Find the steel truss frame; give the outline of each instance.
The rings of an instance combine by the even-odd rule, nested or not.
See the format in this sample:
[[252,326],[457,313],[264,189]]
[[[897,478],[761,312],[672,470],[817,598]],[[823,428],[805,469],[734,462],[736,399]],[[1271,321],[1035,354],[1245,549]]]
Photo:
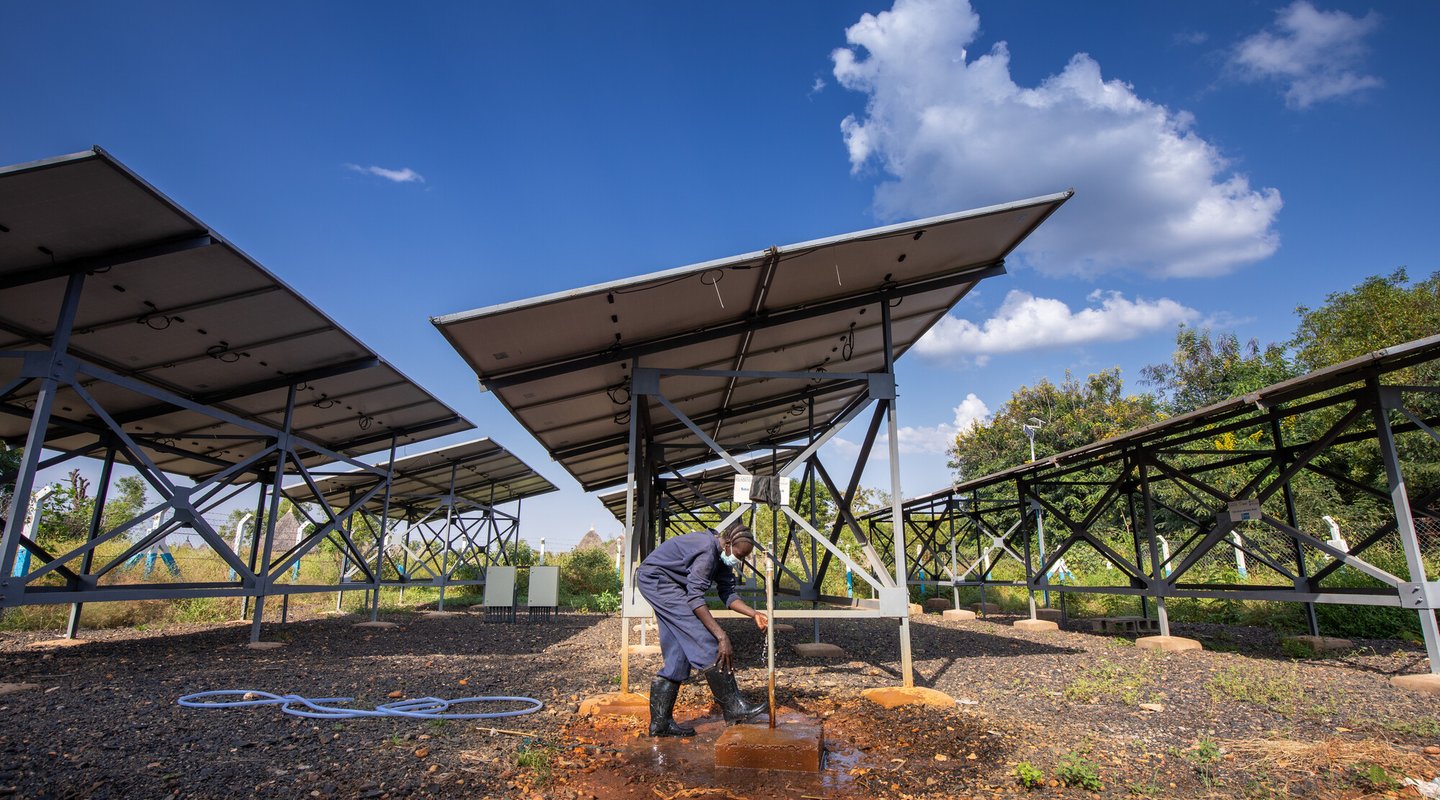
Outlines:
[[[334,584],[298,584],[287,581],[288,570],[323,541],[330,540],[356,560],[366,589],[378,588],[379,563],[366,560],[352,535],[354,513],[381,493],[388,513],[389,469],[369,465],[294,435],[292,426],[300,377],[289,383],[282,427],[274,428],[117,373],[71,355],[68,348],[86,272],[71,272],[53,336],[45,350],[0,352],[0,357],[20,361],[20,376],[0,389],[0,411],[30,418],[23,457],[15,473],[2,478],[14,484],[11,509],[26,509],[39,471],[84,456],[104,455],[101,478],[86,540],[64,552],[50,553],[24,533],[24,511],[7,516],[0,546],[0,608],[31,604],[69,603],[72,607],[66,635],[75,636],[84,602],[212,597],[241,597],[254,599],[250,640],[258,642],[266,597],[337,590]],[[161,407],[183,409],[247,431],[231,440],[259,445],[258,451],[233,463],[215,460],[216,471],[184,487],[153,462],[146,451],[186,453],[170,436],[129,431],[91,392],[101,384],[153,399]],[[192,530],[229,568],[235,576],[231,581],[179,581],[165,584],[101,583],[129,559],[183,527]],[[275,524],[286,477],[298,477],[323,514],[308,535],[283,552],[275,553]],[[106,529],[102,515],[116,462],[132,467],[161,500],[134,517]],[[258,482],[259,494],[248,553],[237,551],[205,518],[205,513],[218,508],[248,489],[250,476]],[[347,465],[373,478],[343,510],[335,511],[324,503],[314,478],[322,473],[306,464],[307,458],[324,464]],[[56,394],[66,387],[82,400],[98,422],[82,424],[51,415]],[[52,426],[64,435],[85,432],[95,437],[90,444],[42,459]],[[97,567],[96,552],[104,544],[115,540],[130,542],[121,554]],[[14,393],[33,382],[38,386],[33,408],[7,401]],[[14,561],[22,547],[35,559],[25,576],[12,577]],[[125,538],[168,512],[170,518],[132,541]],[[391,461],[397,437],[404,432],[390,432]],[[196,431],[183,438],[215,438]],[[378,612],[378,593],[371,608],[372,620]],[[292,495],[298,509],[307,501]],[[383,550],[385,529],[377,534]]]
[[[520,513],[523,500],[517,499],[514,514],[503,511],[494,506],[494,487],[492,483],[490,503],[478,503],[456,492],[455,487],[458,465],[452,465],[446,494],[433,495],[407,494],[391,496],[392,507],[404,516],[390,519],[388,545],[382,555],[377,556],[379,538],[372,540],[362,559],[344,563],[339,591],[371,589],[365,564],[379,563],[380,586],[404,588],[418,586],[439,588],[438,609],[443,612],[447,587],[484,585],[486,567],[511,563],[510,550],[519,544]],[[461,577],[461,571],[472,570],[477,577]]]
[[[736,475],[754,475],[755,462],[743,463],[733,454],[769,449],[774,474],[786,481],[801,468],[812,499],[818,480],[829,488],[840,512],[828,533],[817,529],[812,509],[809,519],[789,506],[772,507],[772,522],[787,521],[783,542],[774,523],[770,544],[757,543],[756,556],[746,566],[760,581],[768,571],[759,565],[761,553],[776,569],[773,591],[812,601],[812,608],[776,610],[776,618],[874,617],[899,620],[902,682],[913,687],[903,530],[897,524],[892,550],[902,554],[892,571],[880,557],[852,509],[863,471],[883,424],[887,425],[893,520],[901,520],[898,433],[890,298],[880,300],[885,359],[882,371],[858,373],[815,371],[779,372],[736,369],[668,369],[631,362],[625,547],[622,571],[622,618],[648,618],[654,614],[637,591],[634,574],[642,560],[666,536],[705,528],[722,529],[734,521],[759,512],[756,503],[708,498],[697,489],[698,504],[682,502],[666,489],[666,482],[686,483],[688,478],[666,461],[665,448],[654,441],[655,426],[651,418],[651,403],[658,403],[712,455],[728,464]],[[770,442],[721,444],[666,397],[662,383],[667,376],[703,377],[729,381],[752,379],[799,381],[809,387],[796,395],[810,412],[810,428],[804,445]],[[822,447],[873,404],[871,420],[845,490],[840,490],[819,456]],[[837,559],[873,588],[879,608],[865,610],[818,608],[820,601],[849,604],[848,598],[824,597],[819,590],[831,564]],[[850,382],[864,387],[844,412],[819,429],[814,424],[811,390],[829,381]],[[621,625],[621,691],[629,691],[629,624]],[[850,529],[864,553],[863,565],[837,544],[842,532]],[[800,556],[800,572],[790,568],[786,559],[792,549]]]
[[[1311,634],[1319,634],[1314,606],[1320,603],[1398,607],[1417,611],[1432,673],[1440,674],[1440,580],[1427,572],[1416,529],[1417,518],[1440,521],[1440,486],[1412,497],[1396,437],[1440,443],[1440,418],[1424,418],[1414,407],[1417,397],[1440,395],[1440,386],[1383,385],[1386,372],[1437,360],[1432,351],[1425,360],[1384,363],[1354,371],[1351,381],[1317,382],[1310,391],[1292,391],[1282,403],[1261,400],[1266,390],[1248,397],[1246,405],[1171,430],[1143,429],[1099,445],[968,482],[904,504],[904,526],[928,548],[906,575],[918,584],[916,563],[927,564],[928,585],[958,587],[1024,586],[1034,619],[1037,592],[1121,594],[1139,597],[1146,617],[1153,602],[1162,636],[1171,633],[1166,605],[1169,598],[1224,598],[1305,603]],[[1296,478],[1302,475],[1371,499],[1389,518],[1343,548],[1306,529],[1295,509]],[[1088,550],[1118,579],[1097,585],[1057,584],[1051,574],[1063,558]],[[1327,456],[1340,447],[1363,448],[1378,459],[1385,486],[1368,484],[1328,467]],[[1197,566],[1210,557],[1233,558],[1239,552],[1264,582],[1214,581],[1193,577]],[[1393,573],[1366,559],[1385,542],[1403,552],[1404,568]],[[996,580],[991,575],[1002,556],[1023,567],[1024,580]],[[1303,442],[1286,435],[1304,418],[1318,420],[1323,432]],[[1329,579],[1343,568],[1370,578],[1368,587],[1337,586]],[[864,520],[882,543],[890,521],[875,513]],[[1047,521],[1059,540],[1047,551],[1041,533]],[[1237,466],[1245,470],[1242,484],[1222,472]],[[1105,532],[1124,531],[1124,543]]]

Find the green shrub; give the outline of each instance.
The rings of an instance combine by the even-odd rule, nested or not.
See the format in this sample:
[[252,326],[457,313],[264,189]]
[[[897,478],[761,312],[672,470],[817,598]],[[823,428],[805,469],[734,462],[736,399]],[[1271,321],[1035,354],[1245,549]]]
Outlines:
[[1056,772],[1056,776],[1064,785],[1079,787],[1088,791],[1097,792],[1103,790],[1103,783],[1099,775],[1098,766],[1081,755],[1073,752],[1062,757]]
[[1021,786],[1032,789],[1042,786],[1045,781],[1044,772],[1026,760],[1017,764],[1013,772]]

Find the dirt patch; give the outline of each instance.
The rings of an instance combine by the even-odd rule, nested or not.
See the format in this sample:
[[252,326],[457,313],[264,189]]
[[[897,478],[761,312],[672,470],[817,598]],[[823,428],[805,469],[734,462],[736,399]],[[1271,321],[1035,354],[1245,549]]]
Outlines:
[[[402,627],[384,632],[351,628],[354,618],[309,619],[267,628],[266,637],[288,643],[280,651],[246,651],[244,626],[196,625],[86,632],[87,646],[39,651],[26,645],[55,637],[54,632],[0,634],[0,666],[7,680],[39,687],[0,696],[0,791],[27,797],[381,797],[712,798],[917,798],[1014,796],[1027,774],[1040,797],[1351,797],[1404,795],[1396,780],[1440,775],[1440,758],[1423,752],[1440,741],[1433,697],[1395,689],[1388,678],[1422,668],[1423,652],[1408,644],[1362,641],[1340,657],[1295,661],[1284,657],[1277,637],[1240,628],[1176,626],[1176,633],[1206,641],[1206,652],[1142,653],[1128,640],[1073,631],[1021,632],[1007,619],[948,623],[933,616],[912,619],[917,683],[956,697],[955,709],[881,708],[860,698],[860,689],[898,684],[897,627],[884,621],[825,621],[821,636],[847,652],[837,662],[817,663],[793,656],[788,645],[811,639],[810,625],[776,638],[781,710],[824,724],[826,768],[815,775],[715,768],[712,744],[724,727],[703,685],[684,687],[677,716],[701,731],[694,740],[651,740],[635,718],[595,722],[576,714],[581,698],[616,689],[618,619],[570,614],[550,624],[494,624],[470,614],[422,622],[399,612],[386,617]],[[369,707],[405,696],[528,695],[547,703],[540,714],[487,723],[375,719],[338,722],[287,717],[274,708],[192,711],[174,705],[179,695],[213,689],[256,689],[321,697],[350,695]],[[724,623],[744,661],[738,676],[742,689],[757,698],[763,690],[761,634],[739,620]],[[632,688],[642,688],[660,659],[632,657]]]

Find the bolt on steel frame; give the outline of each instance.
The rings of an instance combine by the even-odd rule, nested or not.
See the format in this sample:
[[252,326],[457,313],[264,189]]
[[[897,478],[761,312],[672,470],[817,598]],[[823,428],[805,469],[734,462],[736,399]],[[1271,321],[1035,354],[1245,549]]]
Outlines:
[[[675,418],[669,429],[682,425],[713,456],[724,461],[737,475],[754,476],[755,460],[742,463],[730,452],[770,447],[778,453],[779,443],[746,443],[724,446],[674,404],[662,388],[665,377],[795,381],[814,388],[833,382],[864,387],[848,408],[820,430],[811,429],[805,446],[789,445],[786,459],[774,474],[784,481],[803,466],[813,497],[816,478],[822,480],[836,499],[839,515],[828,534],[817,529],[815,521],[782,504],[773,514],[788,521],[785,541],[779,542],[779,525],[773,525],[771,545],[757,544],[777,570],[775,592],[786,576],[795,583],[788,591],[804,600],[846,600],[821,597],[820,588],[833,558],[837,559],[872,587],[880,602],[877,610],[865,611],[812,608],[778,610],[777,618],[878,617],[899,621],[902,683],[914,686],[909,631],[909,609],[902,527],[895,524],[893,550],[900,554],[893,571],[883,563],[851,509],[861,476],[882,424],[887,426],[892,502],[889,510],[896,523],[901,519],[898,434],[890,298],[881,292],[880,301],[885,364],[881,371],[858,373],[815,371],[780,372],[755,370],[669,369],[632,363],[628,430],[629,440],[625,511],[626,544],[622,572],[621,692],[629,691],[629,618],[653,615],[635,588],[635,569],[666,532],[685,530],[677,515],[660,516],[667,467],[663,448],[654,441],[658,428],[651,417],[652,401]],[[819,458],[821,448],[873,403],[874,411],[847,487],[842,493]],[[728,510],[704,500],[709,519],[686,510],[695,526],[721,528],[758,510],[754,502],[737,502]],[[863,566],[837,544],[842,530],[850,529],[866,558]],[[789,567],[783,556],[793,548],[800,555],[801,573]],[[686,481],[678,470],[669,469],[669,480]],[[810,544],[810,557],[806,559],[803,543]],[[817,559],[817,546],[825,552]],[[805,398],[806,389],[795,396]]]
[[[1425,549],[1416,522],[1423,519],[1440,531],[1440,487],[1430,474],[1427,483],[1412,487],[1418,467],[1433,463],[1440,448],[1440,385],[1386,384],[1407,369],[1440,363],[1440,336],[1387,349],[1099,443],[974,480],[905,503],[903,524],[926,545],[935,586],[966,587],[1024,586],[1034,619],[1036,592],[1115,594],[1139,597],[1145,617],[1153,603],[1161,635],[1170,635],[1167,599],[1223,598],[1304,603],[1310,633],[1319,634],[1315,603],[1396,607],[1416,611],[1432,673],[1440,673],[1440,580],[1434,579],[1440,558],[1440,538]],[[1312,532],[1323,520],[1312,508],[1303,519],[1295,498],[1304,492],[1326,492],[1334,505],[1370,526],[1346,547]],[[1066,557],[1095,567],[1082,581],[1054,583],[1053,570]],[[1048,552],[1039,552],[1036,533],[1041,513],[1061,536]],[[1337,456],[1369,468],[1370,476],[1347,474],[1338,468]],[[992,574],[1005,558],[1020,574],[1003,580]],[[864,522],[882,535],[890,522],[877,513]],[[1232,569],[1238,552],[1246,558],[1248,581]],[[948,543],[948,563],[938,557]]]

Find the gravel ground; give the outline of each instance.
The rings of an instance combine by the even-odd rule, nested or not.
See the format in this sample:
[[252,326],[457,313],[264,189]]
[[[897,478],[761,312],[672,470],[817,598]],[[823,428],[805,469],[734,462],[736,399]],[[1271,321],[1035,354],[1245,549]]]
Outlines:
[[[1036,797],[1320,797],[1419,796],[1389,782],[1404,775],[1434,779],[1440,765],[1440,714],[1437,697],[1394,689],[1388,677],[1425,668],[1422,650],[1395,642],[1363,641],[1341,658],[1288,660],[1270,632],[1221,626],[1176,626],[1175,633],[1205,640],[1208,651],[1162,655],[1138,650],[1129,639],[1072,631],[1021,633],[1004,617],[965,623],[942,622],[936,615],[911,620],[917,683],[944,691],[961,702],[955,710],[881,709],[858,698],[859,689],[898,683],[898,626],[884,621],[825,621],[821,639],[844,647],[847,656],[818,663],[795,657],[787,645],[812,638],[808,623],[777,637],[778,697],[783,712],[824,720],[828,767],[821,775],[715,769],[709,745],[723,728],[701,687],[685,688],[678,716],[702,729],[696,740],[657,742],[639,734],[642,720],[591,721],[577,718],[582,697],[616,688],[618,619],[597,615],[563,615],[553,624],[487,624],[477,613],[430,619],[402,612],[384,617],[403,626],[387,632],[353,628],[355,617],[309,619],[267,628],[267,638],[287,641],[279,650],[251,651],[242,646],[249,630],[239,625],[174,625],[161,630],[88,631],[80,648],[36,647],[55,633],[0,633],[0,681],[35,685],[0,695],[0,793],[26,797],[456,797],[793,798],[1009,796],[1022,791],[1015,774],[1022,761],[1038,770]],[[319,697],[349,695],[367,707],[404,696],[527,695],[546,702],[545,711],[494,723],[528,736],[493,733],[483,721],[305,720],[273,709],[188,710],[174,704],[178,695],[211,689],[254,689]],[[753,695],[764,691],[763,638],[746,620],[724,621],[744,661],[739,682]],[[632,658],[632,688],[643,688],[659,658]],[[1062,781],[1083,782],[1090,774],[1102,788],[1092,793]]]

